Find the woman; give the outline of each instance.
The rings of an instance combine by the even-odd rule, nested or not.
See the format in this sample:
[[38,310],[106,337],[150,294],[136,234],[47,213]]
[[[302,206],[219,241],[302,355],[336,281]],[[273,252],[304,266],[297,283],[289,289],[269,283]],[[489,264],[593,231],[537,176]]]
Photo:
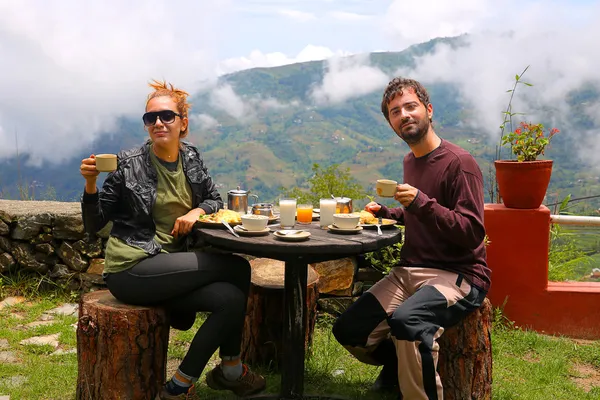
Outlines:
[[100,192],[96,188],[97,172],[94,154],[82,161],[80,170],[86,182],[82,202],[84,224],[87,232],[95,233],[109,221],[114,223],[106,246],[104,276],[109,290],[117,299],[130,304],[151,306],[156,305],[166,306],[169,311],[172,326],[178,329],[189,329],[194,323],[197,311],[206,311],[211,313],[194,337],[187,353],[177,371],[161,390],[156,399],[185,399],[193,395],[193,384],[200,376],[208,360],[220,348],[221,363],[206,375],[207,386],[217,390],[230,390],[240,397],[262,391],[266,384],[264,378],[248,369],[240,360],[240,344],[250,279],[250,265],[243,258],[232,255],[186,251],[186,238],[200,215],[213,213],[222,207],[222,201],[197,149],[182,140],[188,133],[188,110],[187,93],[163,82],[155,81],[149,85],[154,89],[148,97],[143,121],[150,138],[142,147],[119,153],[117,170],[108,175]]

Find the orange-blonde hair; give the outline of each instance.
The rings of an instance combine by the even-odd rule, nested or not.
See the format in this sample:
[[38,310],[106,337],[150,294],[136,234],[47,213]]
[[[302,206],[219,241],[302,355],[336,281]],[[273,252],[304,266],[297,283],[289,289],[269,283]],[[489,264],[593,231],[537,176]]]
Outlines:
[[[181,118],[188,118],[188,111],[191,107],[191,104],[187,102],[188,93],[180,89],[175,88],[173,84],[162,81],[154,80],[148,84],[154,91],[149,94],[147,100],[146,106],[150,100],[156,97],[167,96],[171,97],[176,104],[178,113],[181,114]],[[187,136],[189,124],[188,125],[181,135],[183,137]]]

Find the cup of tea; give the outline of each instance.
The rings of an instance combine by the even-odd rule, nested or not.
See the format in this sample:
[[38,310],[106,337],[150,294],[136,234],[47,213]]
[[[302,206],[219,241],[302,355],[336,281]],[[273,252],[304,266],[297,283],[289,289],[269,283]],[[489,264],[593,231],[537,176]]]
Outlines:
[[379,179],[376,183],[376,191],[378,196],[383,197],[394,197],[397,188],[398,182],[393,180],[383,179]]
[[96,169],[101,172],[111,172],[117,169],[117,154],[99,154],[95,156],[96,164]]

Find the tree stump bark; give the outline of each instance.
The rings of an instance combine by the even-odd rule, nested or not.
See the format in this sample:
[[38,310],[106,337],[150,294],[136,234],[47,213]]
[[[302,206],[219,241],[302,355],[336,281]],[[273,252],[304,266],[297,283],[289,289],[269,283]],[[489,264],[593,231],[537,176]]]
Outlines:
[[[252,271],[251,283],[242,339],[242,360],[251,365],[266,366],[276,370],[281,364],[283,323],[284,313],[284,262],[265,258],[260,258],[251,261]],[[310,349],[317,314],[316,309],[318,294],[318,275],[312,267],[308,266],[307,292],[306,301],[307,305],[305,341],[306,350]]]
[[165,380],[169,327],[167,316],[162,308],[143,307],[127,305],[114,298],[107,289],[84,294],[80,302],[77,336],[78,371],[76,400],[121,400],[154,399]]
[[491,400],[492,369],[491,327],[493,315],[491,303],[486,298],[481,307],[469,315],[457,325],[446,330],[439,340],[440,347],[438,368],[443,386],[445,400]]

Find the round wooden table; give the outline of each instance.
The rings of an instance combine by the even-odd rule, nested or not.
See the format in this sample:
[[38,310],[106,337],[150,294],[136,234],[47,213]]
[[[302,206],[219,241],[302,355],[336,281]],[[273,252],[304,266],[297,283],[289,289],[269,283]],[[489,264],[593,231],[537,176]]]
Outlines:
[[[296,224],[295,229],[302,229],[312,233],[308,240],[300,242],[289,242],[278,239],[271,233],[265,236],[253,237],[236,237],[226,229],[197,228],[196,232],[202,242],[218,249],[239,253],[285,261],[284,294],[285,306],[283,341],[284,362],[281,367],[281,392],[278,399],[299,399],[303,397],[304,359],[305,354],[304,341],[306,305],[307,270],[308,264],[347,257],[373,251],[400,242],[402,232],[394,226],[382,230],[382,235],[377,235],[377,229],[367,228],[356,234],[337,234],[320,228],[318,221],[306,225]],[[278,226],[271,226],[272,232],[281,228]]]

